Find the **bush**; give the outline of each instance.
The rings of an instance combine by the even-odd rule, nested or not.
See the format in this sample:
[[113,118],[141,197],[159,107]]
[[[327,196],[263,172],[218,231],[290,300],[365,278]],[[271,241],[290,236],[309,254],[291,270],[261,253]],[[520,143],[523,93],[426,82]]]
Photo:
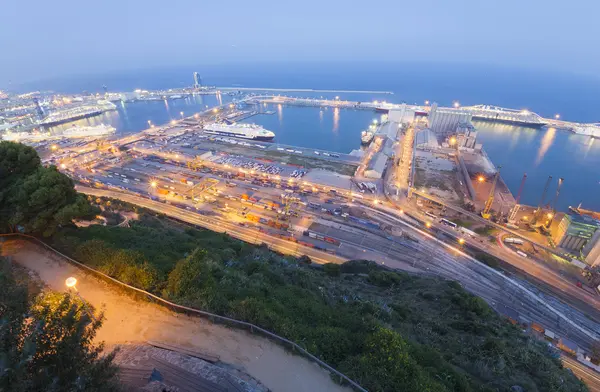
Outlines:
[[490,267],[496,269],[500,269],[500,260],[494,256],[481,252],[477,252],[474,256],[476,259]]
[[373,284],[377,286],[384,287],[390,287],[394,285],[398,285],[409,278],[406,274],[397,272],[377,270],[371,270],[368,275],[368,281]]
[[323,265],[323,269],[325,273],[329,276],[335,277],[340,276],[341,272],[341,268],[339,264],[333,263],[327,263]]

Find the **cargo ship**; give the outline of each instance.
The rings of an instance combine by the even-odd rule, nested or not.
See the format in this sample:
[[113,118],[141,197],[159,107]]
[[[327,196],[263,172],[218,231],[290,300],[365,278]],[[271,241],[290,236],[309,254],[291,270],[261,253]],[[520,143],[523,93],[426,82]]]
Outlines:
[[254,140],[269,141],[273,140],[275,136],[274,132],[267,130],[260,126],[255,124],[244,124],[236,123],[230,124],[218,123],[215,123],[204,126],[204,132],[211,134]]

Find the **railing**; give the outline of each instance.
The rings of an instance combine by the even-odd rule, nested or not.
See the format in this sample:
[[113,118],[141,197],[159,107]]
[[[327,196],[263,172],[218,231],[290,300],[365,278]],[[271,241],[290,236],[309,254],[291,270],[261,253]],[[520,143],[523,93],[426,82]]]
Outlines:
[[212,322],[221,321],[235,326],[248,328],[253,333],[257,331],[281,344],[285,344],[302,354],[322,367],[340,378],[340,383],[345,381],[357,391],[364,392],[368,391],[357,383],[307,351],[296,343],[253,324],[189,307],[176,304],[153,294],[122,282],[75,260],[57,250],[34,236],[18,233],[0,234],[0,237],[20,237],[32,240],[58,255],[64,258],[73,264],[122,287],[144,295],[155,300],[160,304],[165,305],[176,311],[181,311],[209,318]]

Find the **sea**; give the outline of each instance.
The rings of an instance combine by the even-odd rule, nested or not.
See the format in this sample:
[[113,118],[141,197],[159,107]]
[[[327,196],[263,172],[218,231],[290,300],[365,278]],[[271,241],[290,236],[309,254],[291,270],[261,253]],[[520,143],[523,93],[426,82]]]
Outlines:
[[[396,64],[360,63],[334,64],[302,64],[273,63],[186,67],[115,72],[100,75],[85,75],[30,83],[11,87],[18,91],[49,90],[63,93],[102,92],[104,86],[110,91],[132,91],[136,89],[166,89],[192,85],[192,71],[198,71],[206,85],[229,87],[288,88],[383,91],[393,93],[279,93],[288,96],[338,98],[343,100],[403,102],[421,104],[427,100],[447,107],[458,101],[461,105],[489,104],[510,108],[532,110],[546,118],[559,114],[563,120],[581,122],[600,122],[600,79],[586,76],[522,69],[510,69],[479,65],[403,63]],[[521,198],[523,204],[538,205],[548,175],[554,177],[547,201],[554,196],[558,179],[563,177],[564,181],[557,204],[559,210],[566,211],[569,207],[581,204],[584,208],[600,211],[600,140],[553,129],[536,129],[477,121],[478,139],[490,158],[501,170],[502,178],[516,196],[524,173],[528,175]],[[380,117],[375,113],[361,110],[308,108],[268,105],[262,110],[273,113],[254,116],[245,121],[259,124],[276,133],[276,142],[346,153],[360,147],[360,132]],[[110,124],[116,127],[119,134],[125,135],[147,128],[149,123],[158,125],[196,113],[206,108],[231,101],[233,97],[223,94],[194,97],[165,102],[159,101],[120,104],[117,111],[77,122],[82,125]]]

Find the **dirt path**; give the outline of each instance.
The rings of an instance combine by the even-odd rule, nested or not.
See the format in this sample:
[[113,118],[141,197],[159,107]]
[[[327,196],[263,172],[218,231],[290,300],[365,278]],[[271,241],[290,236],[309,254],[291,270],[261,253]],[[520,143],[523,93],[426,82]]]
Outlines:
[[222,361],[232,364],[259,380],[273,391],[309,392],[318,391],[351,391],[334,383],[327,372],[305,358],[287,353],[282,347],[270,341],[243,331],[212,324],[205,320],[172,312],[160,306],[141,301],[137,301],[115,289],[107,283],[101,281],[37,245],[21,240],[6,240],[1,249],[4,256],[12,256],[13,260],[36,273],[51,289],[59,291],[65,290],[65,279],[71,275],[78,279],[78,288],[82,297],[97,308],[104,307],[106,320],[97,336],[97,341],[104,341],[108,345],[124,343],[137,343],[152,340],[181,345],[201,351],[218,355]]

